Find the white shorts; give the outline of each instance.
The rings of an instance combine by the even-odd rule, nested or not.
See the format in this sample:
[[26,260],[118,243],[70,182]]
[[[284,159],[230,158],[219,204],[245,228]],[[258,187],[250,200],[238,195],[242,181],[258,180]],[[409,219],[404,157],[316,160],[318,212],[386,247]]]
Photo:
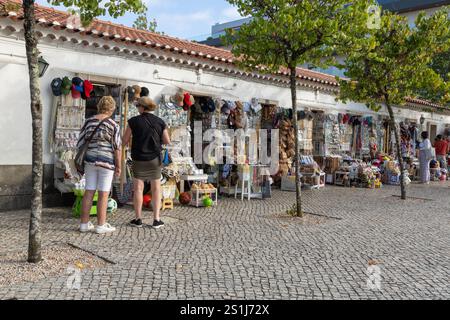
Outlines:
[[85,190],[91,191],[110,192],[114,175],[114,171],[104,168],[96,166],[89,164],[85,164],[85,175],[86,183]]

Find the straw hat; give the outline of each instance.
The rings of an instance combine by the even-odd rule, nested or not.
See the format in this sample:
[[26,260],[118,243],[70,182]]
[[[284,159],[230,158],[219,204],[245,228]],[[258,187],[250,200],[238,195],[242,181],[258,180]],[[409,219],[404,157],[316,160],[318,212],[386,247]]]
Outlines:
[[139,99],[140,98],[141,88],[141,87],[137,85],[133,85],[132,87],[134,90],[134,97],[135,99]]
[[153,111],[157,109],[157,105],[156,104],[151,98],[147,97],[140,97],[137,102],[137,106],[139,106],[143,107],[145,111]]
[[183,94],[179,92],[178,91],[175,95],[171,96],[171,102],[175,104],[179,107],[181,107],[183,106],[183,102],[184,98]]

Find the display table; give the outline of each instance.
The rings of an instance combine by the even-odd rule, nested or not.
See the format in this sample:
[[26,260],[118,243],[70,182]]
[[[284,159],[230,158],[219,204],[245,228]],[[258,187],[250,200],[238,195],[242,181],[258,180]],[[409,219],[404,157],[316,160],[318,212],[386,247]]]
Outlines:
[[334,181],[335,185],[337,185],[346,186],[346,185],[350,186],[349,179],[350,172],[344,171],[336,171],[334,175]]
[[[318,173],[310,172],[300,172],[301,174],[302,186],[312,189],[317,189],[325,187],[325,181],[326,173],[322,172]],[[315,180],[318,178],[317,182]]]
[[180,176],[180,193],[183,193],[184,191],[184,185],[186,181],[189,182],[202,182],[206,183],[208,180],[208,175],[184,175]]

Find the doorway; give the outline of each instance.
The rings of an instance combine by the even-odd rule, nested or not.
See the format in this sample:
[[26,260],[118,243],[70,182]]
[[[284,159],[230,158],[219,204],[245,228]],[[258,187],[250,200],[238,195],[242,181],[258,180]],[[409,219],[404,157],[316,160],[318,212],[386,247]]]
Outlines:
[[433,124],[430,124],[429,129],[430,127],[429,132],[429,137],[430,141],[434,141],[437,135],[437,125]]

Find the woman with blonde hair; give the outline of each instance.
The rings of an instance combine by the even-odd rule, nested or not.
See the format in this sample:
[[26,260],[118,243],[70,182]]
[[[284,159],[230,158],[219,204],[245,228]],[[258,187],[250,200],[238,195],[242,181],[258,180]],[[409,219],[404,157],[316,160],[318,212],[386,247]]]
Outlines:
[[165,225],[160,219],[161,193],[161,167],[162,165],[160,157],[162,148],[162,144],[170,144],[170,140],[167,126],[163,120],[151,113],[157,106],[149,97],[141,97],[137,102],[136,106],[140,115],[132,118],[128,122],[129,125],[124,133],[123,142],[124,149],[132,138],[132,147],[131,154],[133,162],[133,172],[134,178],[133,182],[134,188],[134,200],[133,200],[136,218],[130,222],[131,226],[136,227],[142,227],[142,210],[144,182],[151,181],[152,201],[153,211],[154,217],[153,228],[159,228]]
[[[119,126],[111,119],[116,107],[115,100],[110,96],[106,96],[101,98],[97,106],[98,114],[86,120],[85,124],[81,130],[77,146],[79,148],[88,142],[89,144],[84,161],[85,165],[85,173],[86,185],[82,203],[80,232],[86,232],[95,230],[97,234],[113,233],[116,229],[106,222],[107,205],[114,175],[120,176],[121,170],[120,156],[121,142]],[[98,191],[97,212],[97,219],[98,225],[94,229],[94,225],[89,221],[94,194]]]

